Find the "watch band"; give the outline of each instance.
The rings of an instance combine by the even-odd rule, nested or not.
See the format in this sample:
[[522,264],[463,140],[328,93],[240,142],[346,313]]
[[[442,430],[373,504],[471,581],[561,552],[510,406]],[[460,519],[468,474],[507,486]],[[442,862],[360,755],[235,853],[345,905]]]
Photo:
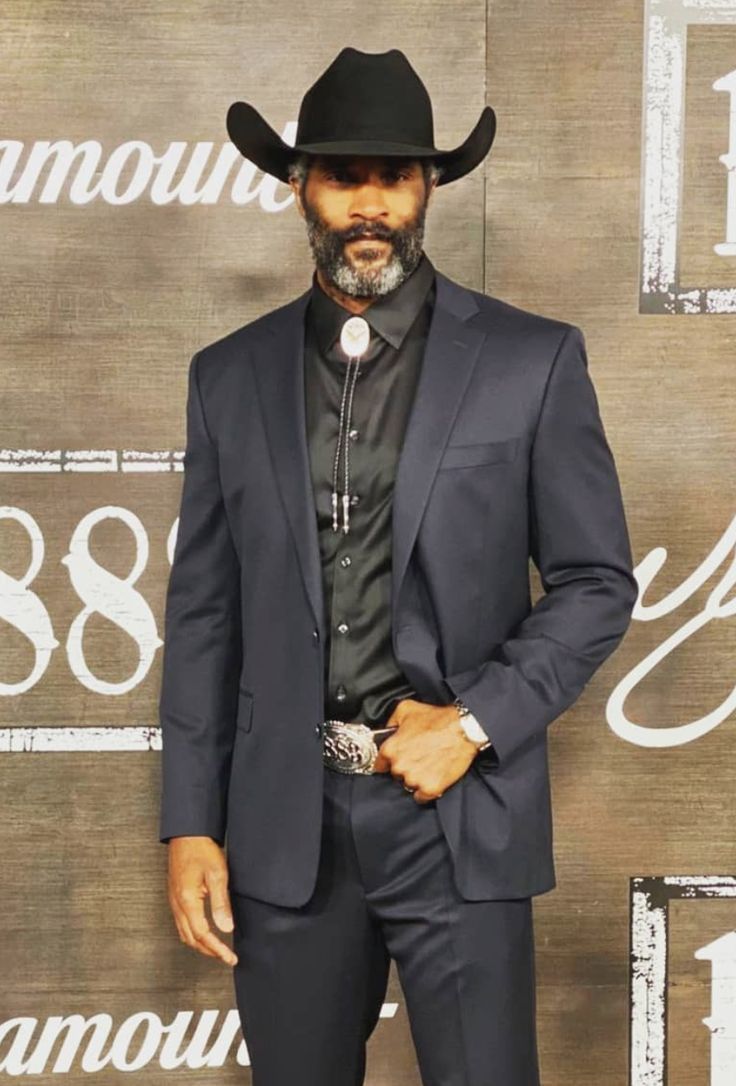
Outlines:
[[484,750],[491,746],[492,742],[480,723],[458,696],[454,698],[453,705],[458,709],[459,715],[459,722],[466,735],[476,746],[479,751]]

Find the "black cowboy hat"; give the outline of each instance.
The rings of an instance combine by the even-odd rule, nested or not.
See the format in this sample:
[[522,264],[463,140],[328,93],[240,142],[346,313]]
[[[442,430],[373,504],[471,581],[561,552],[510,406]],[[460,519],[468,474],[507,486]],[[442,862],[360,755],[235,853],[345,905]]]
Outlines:
[[300,107],[295,146],[286,144],[251,104],[239,101],[229,107],[226,120],[228,135],[243,156],[268,173],[288,183],[288,165],[301,152],[326,155],[369,155],[432,159],[442,170],[438,185],[458,179],[476,167],[490,150],[496,132],[496,117],[492,107],[485,105],[472,131],[463,142],[450,151],[435,148],[432,108],[427,90],[403,52],[394,48],[382,53],[368,53],[346,46],[305,94]]

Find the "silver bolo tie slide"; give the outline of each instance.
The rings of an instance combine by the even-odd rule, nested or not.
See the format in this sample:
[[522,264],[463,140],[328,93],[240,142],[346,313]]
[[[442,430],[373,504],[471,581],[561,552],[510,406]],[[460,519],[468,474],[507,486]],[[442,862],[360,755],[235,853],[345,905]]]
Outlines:
[[[344,475],[344,488],[342,496],[343,533],[349,532],[349,507],[350,503],[349,482],[349,445],[343,436],[349,432],[352,410],[352,403],[354,390],[361,358],[367,351],[370,341],[370,327],[364,318],[356,315],[346,320],[341,330],[340,345],[349,360],[343,389],[340,413],[338,438],[333,465],[332,496],[333,531],[341,530],[338,521],[338,473],[340,449],[344,440],[345,448]],[[346,398],[347,400],[347,419],[346,416]]]

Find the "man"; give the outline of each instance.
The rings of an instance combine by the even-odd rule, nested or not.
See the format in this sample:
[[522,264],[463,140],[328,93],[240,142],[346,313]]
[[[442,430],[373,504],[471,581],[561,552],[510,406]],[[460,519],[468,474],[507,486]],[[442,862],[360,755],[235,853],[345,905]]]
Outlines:
[[[452,152],[436,149],[428,93],[401,51],[371,54],[345,47],[303,98],[295,147],[286,145],[251,106],[235,102],[228,114],[228,132],[245,157],[292,186],[316,266],[307,292],[197,352],[190,366],[184,489],[168,594],[161,701],[163,787],[160,839],[169,842],[169,898],[180,937],[189,946],[234,966],[235,992],[257,1086],[357,1086],[364,1081],[366,1041],[377,1023],[392,958],[396,961],[424,1086],[538,1086],[531,898],[554,887],[546,728],[571,704],[626,632],[637,591],[618,479],[588,372],[583,335],[577,327],[466,289],[435,269],[422,247],[426,208],[436,187],[469,172],[491,148],[496,115],[486,106],[472,134]],[[527,570],[532,556],[546,593],[532,608]],[[203,906],[207,896],[217,928],[233,932],[234,952],[212,931]]]

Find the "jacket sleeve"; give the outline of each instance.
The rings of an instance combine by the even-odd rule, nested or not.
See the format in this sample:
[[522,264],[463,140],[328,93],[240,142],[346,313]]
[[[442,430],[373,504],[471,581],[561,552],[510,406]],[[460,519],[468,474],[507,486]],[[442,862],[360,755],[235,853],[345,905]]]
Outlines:
[[613,456],[606,438],[588,365],[584,336],[579,328],[571,324],[564,334],[550,369],[530,455],[529,496],[530,550],[545,593],[506,640],[479,666],[445,677],[446,685],[472,710],[494,745],[478,756],[501,765],[527,742],[534,739],[576,700],[596,670],[620,643],[627,629],[638,594],[620,487]]
[[162,739],[161,778],[160,841],[183,835],[210,836],[223,845],[225,835],[228,781],[235,731],[238,683],[242,658],[240,619],[240,563],[232,541],[220,487],[217,450],[207,429],[199,386],[199,352],[191,360],[188,377],[187,428],[183,484],[177,534],[165,605],[165,626],[159,712]]

